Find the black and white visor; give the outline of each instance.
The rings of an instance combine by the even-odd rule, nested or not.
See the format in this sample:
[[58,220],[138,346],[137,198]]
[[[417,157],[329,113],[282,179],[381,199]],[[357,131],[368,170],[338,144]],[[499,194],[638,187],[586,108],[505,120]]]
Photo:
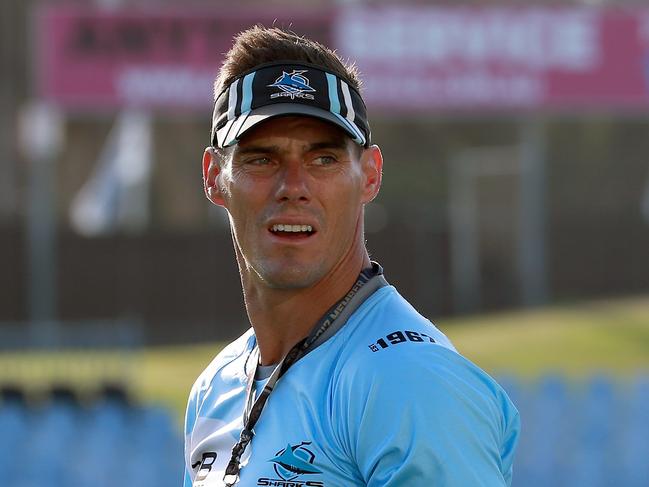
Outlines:
[[217,97],[214,108],[211,133],[211,145],[221,148],[235,145],[243,134],[257,124],[270,118],[285,115],[301,115],[315,117],[332,123],[340,127],[358,144],[364,147],[370,147],[370,130],[367,120],[366,107],[359,93],[343,79],[317,66],[299,62],[286,61],[259,66],[235,79]]

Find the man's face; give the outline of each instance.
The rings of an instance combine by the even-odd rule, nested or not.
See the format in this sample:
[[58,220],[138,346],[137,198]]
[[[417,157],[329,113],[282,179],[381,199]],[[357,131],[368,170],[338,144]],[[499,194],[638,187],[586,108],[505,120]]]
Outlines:
[[293,116],[272,119],[258,125],[245,134],[236,146],[228,150],[226,159],[219,164],[204,158],[204,168],[208,197],[228,210],[237,254],[242,267],[271,287],[285,289],[310,287],[349,260],[357,252],[364,252],[363,231],[363,205],[375,197],[380,186],[382,161],[378,147],[363,150],[334,125],[314,118]]

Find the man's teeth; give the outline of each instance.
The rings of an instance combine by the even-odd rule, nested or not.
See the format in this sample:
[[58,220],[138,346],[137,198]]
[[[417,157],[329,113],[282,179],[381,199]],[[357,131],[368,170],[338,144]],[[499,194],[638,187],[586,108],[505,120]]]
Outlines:
[[312,225],[298,225],[278,224],[273,225],[271,230],[274,232],[312,232]]

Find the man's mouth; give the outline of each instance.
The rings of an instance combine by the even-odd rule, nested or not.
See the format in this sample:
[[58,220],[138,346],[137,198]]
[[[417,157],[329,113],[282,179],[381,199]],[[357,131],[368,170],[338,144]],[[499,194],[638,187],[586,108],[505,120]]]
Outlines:
[[275,235],[278,236],[293,238],[303,237],[307,237],[311,235],[315,232],[312,226],[307,224],[273,224],[270,228],[270,232]]

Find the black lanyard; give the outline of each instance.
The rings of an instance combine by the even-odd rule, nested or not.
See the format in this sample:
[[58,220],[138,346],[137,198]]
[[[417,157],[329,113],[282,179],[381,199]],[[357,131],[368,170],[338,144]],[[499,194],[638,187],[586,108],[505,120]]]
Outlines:
[[[359,274],[358,279],[347,294],[330,308],[317,323],[308,336],[293,346],[275,368],[262,391],[253,404],[254,394],[253,385],[256,366],[252,369],[251,375],[248,379],[247,392],[243,421],[244,425],[239,440],[232,450],[231,458],[225,470],[224,481],[226,487],[233,487],[238,480],[241,467],[240,460],[246,448],[254,436],[254,427],[258,420],[270,395],[278,381],[292,365],[322,343],[344,324],[349,317],[367,297],[380,287],[388,285],[382,275],[384,271],[378,263],[372,261],[372,266]],[[336,322],[336,327],[331,326]]]

